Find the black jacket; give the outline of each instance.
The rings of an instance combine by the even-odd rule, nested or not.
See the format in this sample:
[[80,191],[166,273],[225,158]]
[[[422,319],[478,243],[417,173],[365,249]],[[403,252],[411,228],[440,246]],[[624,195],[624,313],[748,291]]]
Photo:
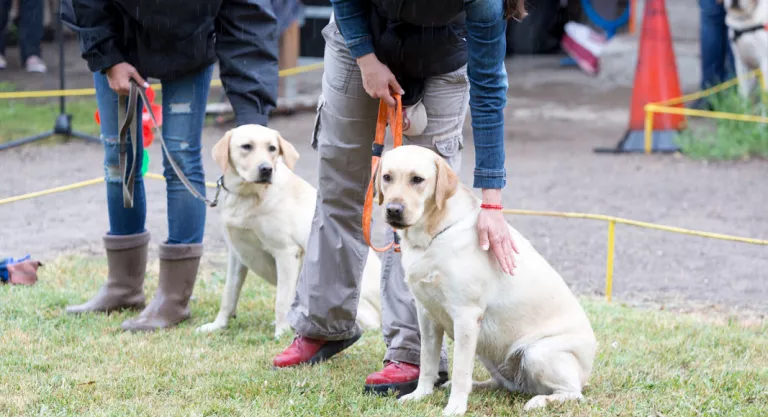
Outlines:
[[169,80],[199,71],[215,62],[218,57],[222,83],[235,112],[237,124],[255,123],[266,125],[269,112],[276,106],[278,79],[277,51],[278,43],[277,21],[270,0],[62,0],[61,17],[66,24],[78,33],[82,55],[91,71],[104,71],[121,62],[127,62],[136,67],[142,77]]
[[464,5],[464,0],[372,0],[373,7],[370,8],[370,20],[372,36],[376,55],[395,74],[406,93],[403,98],[404,105],[410,105],[420,100],[424,92],[424,80],[430,77],[444,74],[457,70],[468,62],[468,53],[465,40],[466,35]]

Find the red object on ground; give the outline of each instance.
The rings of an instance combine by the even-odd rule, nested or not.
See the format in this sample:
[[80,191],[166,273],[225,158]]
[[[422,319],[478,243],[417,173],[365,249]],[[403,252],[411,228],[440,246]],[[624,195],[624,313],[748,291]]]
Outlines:
[[366,378],[365,385],[397,385],[417,381],[420,373],[420,368],[415,365],[403,362],[389,362],[382,370],[371,374]]
[[[149,147],[152,143],[154,138],[152,118],[148,112],[148,107],[151,107],[159,126],[162,126],[162,106],[160,105],[154,104],[155,94],[152,88],[150,86],[146,91],[150,104],[149,106],[146,105],[142,106],[142,122],[143,144],[144,148]],[[96,123],[100,125],[100,118],[99,111],[96,109],[94,116]]]
[[273,359],[273,366],[280,368],[295,366],[300,364],[309,362],[314,357],[327,342],[322,340],[313,339],[306,337],[300,336],[295,338],[291,345]]

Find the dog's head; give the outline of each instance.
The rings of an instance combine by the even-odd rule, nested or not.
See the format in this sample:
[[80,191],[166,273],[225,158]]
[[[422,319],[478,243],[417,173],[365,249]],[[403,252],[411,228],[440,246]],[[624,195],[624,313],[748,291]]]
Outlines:
[[748,18],[752,16],[756,10],[759,5],[761,0],[722,0],[724,7],[729,15],[740,18]]
[[399,147],[388,152],[384,155],[375,174],[375,188],[378,194],[378,205],[384,205],[386,216],[386,222],[395,229],[405,229],[418,223],[426,215],[436,210],[441,211],[445,206],[447,200],[455,194],[459,185],[459,180],[456,174],[441,157],[434,152],[422,147],[409,145]]
[[299,158],[299,154],[294,147],[275,130],[262,126],[253,124],[240,126],[227,132],[216,144],[213,148],[213,158],[225,173],[231,169],[246,182],[253,183],[267,184],[271,183],[273,173],[276,168],[278,160],[281,156],[287,168],[292,170]]

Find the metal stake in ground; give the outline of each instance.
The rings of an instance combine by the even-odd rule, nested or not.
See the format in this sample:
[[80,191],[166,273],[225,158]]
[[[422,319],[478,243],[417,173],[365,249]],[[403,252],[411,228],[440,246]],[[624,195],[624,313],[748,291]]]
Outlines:
[[[52,130],[4,144],[0,144],[0,150],[3,150],[46,139],[52,136],[57,135],[65,136],[68,139],[72,137],[85,140],[89,142],[100,143],[100,139],[72,129],[72,115],[66,113],[65,95],[63,95],[59,97],[60,111],[56,119]],[[59,50],[59,81],[61,90],[65,90],[65,62],[63,24],[59,13],[57,13],[58,18],[57,25],[57,39]]]

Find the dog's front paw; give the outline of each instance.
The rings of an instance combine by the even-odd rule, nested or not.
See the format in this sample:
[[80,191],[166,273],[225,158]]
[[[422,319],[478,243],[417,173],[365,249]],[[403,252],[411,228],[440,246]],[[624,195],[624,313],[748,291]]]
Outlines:
[[196,329],[196,332],[202,333],[206,333],[218,331],[224,329],[227,325],[227,323],[223,323],[219,321],[214,321],[214,322],[206,324],[201,326]]
[[443,412],[443,416],[455,416],[462,415],[466,412],[467,408],[467,400],[465,399],[461,400],[457,399],[449,399],[449,401]]
[[420,384],[415,391],[411,393],[400,398],[399,401],[402,402],[417,401],[423,399],[423,398],[432,394],[433,390],[431,386],[426,387],[422,387],[423,384]]

